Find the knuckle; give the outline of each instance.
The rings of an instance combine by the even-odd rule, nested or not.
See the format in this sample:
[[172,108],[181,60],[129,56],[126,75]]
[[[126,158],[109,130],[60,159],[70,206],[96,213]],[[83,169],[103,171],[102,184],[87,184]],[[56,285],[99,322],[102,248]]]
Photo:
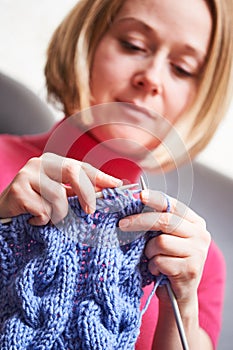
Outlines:
[[182,204],[182,203],[177,200],[177,199],[170,197],[169,196],[170,211],[172,212],[176,212]]
[[[13,198],[14,208],[15,206],[20,207],[25,207],[25,202],[27,201],[28,197],[26,193],[25,192],[24,188],[21,183],[22,182],[14,181],[9,188],[7,195],[8,199],[12,201]],[[9,210],[10,208],[12,206],[9,206]]]
[[41,156],[40,158],[50,158],[54,156],[54,154],[50,152],[44,152]]
[[9,188],[8,194],[13,196],[13,198],[18,199],[18,198],[20,195],[22,188],[18,181],[17,181],[19,177],[19,174],[18,174],[14,181],[12,183],[10,187]]
[[149,271],[152,273],[150,274],[157,275],[158,273],[158,268],[156,263],[155,258],[151,259],[149,262],[149,267],[148,265]]
[[40,190],[40,194],[38,191],[39,196],[38,201],[40,201],[40,207],[44,207],[47,208],[47,204],[52,207],[61,206],[60,202],[61,203],[68,198],[67,197],[66,190],[64,186],[61,184],[57,183],[53,182],[55,183],[49,183],[47,187],[41,191]]
[[22,200],[24,201],[19,202],[19,206],[20,204],[22,208],[25,213],[32,213],[32,211],[34,215],[41,215],[41,214],[43,211],[43,206],[42,208],[40,200],[37,201],[32,203],[31,199],[27,197]]
[[51,219],[51,215],[47,212],[40,212],[40,215],[38,217],[40,224],[43,225],[47,224],[50,220]]
[[53,191],[53,203],[56,203],[62,201],[66,198],[66,192],[65,188],[61,185],[56,186],[55,184],[55,187]]
[[32,157],[32,158],[27,161],[29,162],[27,162],[25,167],[20,170],[24,170],[28,168],[27,167],[31,168],[40,167],[41,165],[41,157],[37,158],[39,157]]
[[51,198],[48,200],[50,201],[52,206],[55,207],[61,207],[63,203],[66,203],[67,201],[67,199],[66,190],[64,186],[59,184],[55,184],[53,189]]
[[95,169],[92,165],[86,162],[80,162],[80,170],[81,168],[84,172],[88,173],[92,173]]
[[66,172],[69,177],[73,177],[80,173],[81,167],[79,163],[80,162],[76,162],[70,159],[66,159],[66,160],[63,165],[63,168],[64,166]]
[[203,219],[205,218],[200,217],[200,223],[201,227],[203,227],[206,231],[207,224],[205,220]]
[[205,230],[204,233],[204,239],[205,243],[209,246],[209,245],[211,241],[211,235],[209,231]]
[[84,170],[93,170],[94,169],[92,165],[86,162],[82,162],[81,165],[81,166],[83,169]]
[[47,162],[48,161],[55,161],[59,159],[62,159],[62,157],[58,155],[51,152],[47,152],[43,153],[40,157],[37,158],[41,161]]
[[99,170],[97,170],[95,174],[95,181],[98,182],[102,182],[104,179],[106,175],[106,174]]
[[152,263],[153,269],[157,271],[161,269],[161,256],[159,255],[155,255],[150,261],[151,265]]
[[188,271],[187,275],[189,276],[187,276],[189,280],[193,280],[197,279],[197,278],[200,274],[200,269],[198,265],[196,264],[190,264],[192,263],[188,264]]
[[[137,214],[139,215],[136,215],[132,217],[131,216],[131,221],[134,221],[136,225],[137,224],[139,227],[144,228],[145,226],[145,220],[143,215],[141,214]],[[150,229],[150,227],[146,227],[146,229]],[[147,224],[146,226],[148,226]]]
[[156,239],[157,239],[157,244],[160,248],[162,250],[166,249],[167,245],[167,239],[166,235],[162,234],[158,235]]
[[204,244],[203,243],[203,248],[206,244],[208,247],[211,241],[211,235],[209,231],[205,229],[203,229],[200,233],[200,238]]
[[170,217],[169,213],[162,213],[159,218],[159,223],[161,231],[165,233],[171,233],[172,231],[172,229]]

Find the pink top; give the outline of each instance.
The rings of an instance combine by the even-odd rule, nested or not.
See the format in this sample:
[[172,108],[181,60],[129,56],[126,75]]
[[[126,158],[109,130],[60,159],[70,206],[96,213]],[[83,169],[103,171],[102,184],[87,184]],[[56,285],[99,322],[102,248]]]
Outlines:
[[[1,152],[0,163],[1,174],[0,181],[0,192],[4,189],[30,158],[39,156],[44,152],[51,152],[87,162],[109,174],[116,176],[129,182],[136,181],[140,172],[140,168],[129,159],[125,158],[119,158],[119,155],[100,145],[93,138],[68,124],[63,122],[56,125],[52,130],[45,134],[25,136],[4,135],[0,135],[0,148]],[[214,348],[216,348],[221,326],[221,322],[226,272],[224,257],[214,242],[212,240],[198,291],[199,303],[199,317],[200,325],[209,335],[213,342]],[[156,327],[158,312],[158,300],[155,294],[152,300],[147,311],[143,317],[140,335],[136,345],[136,350],[150,350],[152,345],[154,331]],[[147,286],[144,290],[144,295],[142,299],[143,306],[153,286]]]

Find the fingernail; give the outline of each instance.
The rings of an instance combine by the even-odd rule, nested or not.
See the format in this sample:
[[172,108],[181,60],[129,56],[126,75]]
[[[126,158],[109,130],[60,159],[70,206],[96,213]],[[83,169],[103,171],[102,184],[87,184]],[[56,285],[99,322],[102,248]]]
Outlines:
[[129,226],[130,222],[130,220],[126,219],[124,219],[119,222],[119,227],[121,228],[125,228]]
[[140,196],[141,200],[145,203],[148,201],[149,197],[149,191],[147,190],[142,190],[140,194]]
[[95,212],[96,208],[92,206],[86,206],[85,208],[85,212],[88,214],[93,214]]
[[113,178],[112,179],[113,183],[117,186],[116,187],[122,186],[123,185],[123,181],[119,179]]

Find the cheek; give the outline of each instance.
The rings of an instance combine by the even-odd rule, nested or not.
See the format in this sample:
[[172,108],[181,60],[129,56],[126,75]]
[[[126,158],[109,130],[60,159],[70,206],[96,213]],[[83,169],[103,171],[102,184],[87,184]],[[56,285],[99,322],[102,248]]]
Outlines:
[[191,81],[186,81],[188,82],[182,82],[178,84],[172,84],[171,82],[169,89],[167,89],[167,93],[166,98],[167,102],[166,115],[170,116],[170,118],[169,118],[171,122],[175,122],[178,118],[181,115],[190,108],[196,96],[197,92],[197,87],[195,82]]
[[105,92],[109,91],[113,85],[115,85],[121,78],[121,72],[119,69],[119,62],[114,54],[110,50],[104,49],[103,50],[102,45],[96,52],[92,68],[91,77],[91,88],[93,96],[97,96],[105,90]]

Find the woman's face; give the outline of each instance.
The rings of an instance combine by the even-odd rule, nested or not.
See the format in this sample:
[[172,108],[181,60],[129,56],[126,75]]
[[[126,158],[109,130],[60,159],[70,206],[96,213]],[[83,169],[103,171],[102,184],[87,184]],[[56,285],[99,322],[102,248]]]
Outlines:
[[[144,147],[152,149],[158,145],[168,130],[164,132],[168,124],[172,125],[179,117],[192,103],[196,95],[198,83],[204,66],[211,36],[212,22],[211,15],[205,0],[126,0],[118,13],[109,29],[102,38],[95,52],[91,74],[92,105],[103,104],[115,102],[119,105],[119,113],[102,113],[101,122],[102,126],[92,131],[93,135],[101,142],[110,139],[120,139],[126,143],[121,143],[123,153],[127,145],[127,152],[141,151]],[[126,142],[130,139],[134,141],[131,145]],[[153,111],[157,112],[162,118],[155,115]],[[165,129],[160,125],[165,124]]]

